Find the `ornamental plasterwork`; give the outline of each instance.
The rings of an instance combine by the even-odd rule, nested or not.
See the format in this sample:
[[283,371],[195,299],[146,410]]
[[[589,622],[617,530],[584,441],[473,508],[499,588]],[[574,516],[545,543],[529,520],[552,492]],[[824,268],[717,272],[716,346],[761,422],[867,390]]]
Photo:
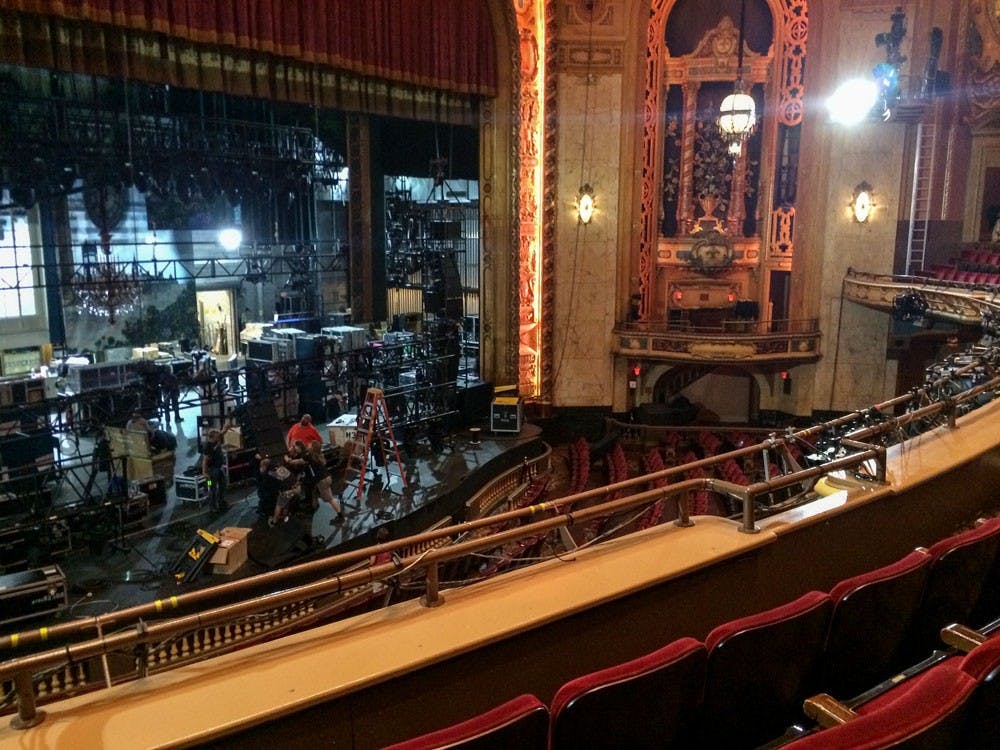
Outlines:
[[[541,258],[542,292],[541,305],[542,315],[540,388],[539,397],[544,400],[551,400],[553,392],[553,372],[555,289],[555,229],[557,217],[557,181],[558,128],[553,126],[557,121],[557,78],[558,66],[555,62],[555,51],[558,47],[556,39],[556,29],[550,27],[546,35],[544,79],[543,167],[542,176],[542,217]],[[545,8],[546,19],[555,19],[557,0],[547,0]]]
[[970,108],[970,123],[974,129],[980,130],[995,127],[1000,119],[1000,47],[1000,0],[974,0],[970,6],[971,19],[980,42],[978,53],[972,57],[974,67],[970,74],[969,98]]
[[535,2],[515,0],[514,7],[519,39],[520,59],[520,96],[518,104],[519,134],[519,169],[516,182],[519,188],[518,236],[516,265],[517,291],[517,378],[520,395],[530,398],[551,396],[551,356],[554,289],[554,198],[556,151],[555,128],[544,128],[544,122],[554,117],[556,91],[553,60],[554,34],[549,24],[555,13],[555,0],[549,0],[542,9],[542,18],[537,17]]
[[[640,173],[640,224],[638,258],[639,320],[650,320],[653,295],[653,279],[657,251],[661,185],[663,174],[662,131],[662,113],[666,73],[664,62],[669,55],[665,42],[665,25],[676,0],[652,0],[646,40],[645,95],[642,114],[642,161]],[[808,32],[807,0],[767,0],[775,21],[775,44],[780,45],[779,74],[780,97],[777,115],[779,122],[788,126],[798,125],[802,120],[804,88],[804,65]],[[784,251],[790,253],[794,245],[791,221],[785,221]]]

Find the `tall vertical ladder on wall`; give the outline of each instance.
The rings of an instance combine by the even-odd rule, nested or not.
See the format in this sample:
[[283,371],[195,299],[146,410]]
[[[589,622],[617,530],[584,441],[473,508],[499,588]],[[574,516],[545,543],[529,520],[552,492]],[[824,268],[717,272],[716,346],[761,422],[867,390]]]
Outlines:
[[924,269],[925,251],[927,243],[928,228],[932,210],[932,193],[937,127],[933,121],[918,123],[917,128],[909,222],[907,240],[905,274],[916,275]]
[[359,414],[357,424],[357,431],[352,452],[348,458],[345,470],[345,477],[350,485],[353,477],[357,475],[357,497],[359,506],[364,494],[365,478],[371,463],[377,454],[381,461],[373,467],[376,474],[380,465],[385,468],[386,476],[385,488],[392,489],[392,477],[390,473],[390,458],[395,462],[402,488],[407,488],[405,471],[399,453],[398,444],[395,439],[383,391],[377,388],[369,388]]

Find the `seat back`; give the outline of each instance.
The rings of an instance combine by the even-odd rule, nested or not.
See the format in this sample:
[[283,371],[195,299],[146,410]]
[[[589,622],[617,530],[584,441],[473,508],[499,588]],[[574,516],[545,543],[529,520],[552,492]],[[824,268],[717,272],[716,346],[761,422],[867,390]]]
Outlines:
[[576,748],[666,748],[687,746],[687,727],[701,698],[704,682],[707,652],[702,643],[692,638],[682,638],[645,656],[574,679],[558,690],[551,703],[551,750],[568,750]]
[[844,724],[817,732],[785,745],[783,750],[841,750],[845,748],[906,748],[910,750],[944,750],[964,748],[962,732],[970,713],[970,699],[976,689],[977,681],[950,662],[934,668],[920,679],[902,683],[894,699],[886,702],[876,711],[862,715]]
[[507,750],[511,748],[523,748],[527,750],[546,750],[549,721],[549,710],[534,695],[524,694],[488,711],[461,723],[392,745],[384,750],[432,750],[445,748],[467,750]]
[[955,622],[968,623],[993,568],[1000,542],[1000,518],[993,518],[974,528],[949,537],[934,544],[928,551],[932,560],[923,599],[912,631],[907,658],[911,661],[918,661],[939,645],[939,634],[942,627]]
[[709,652],[704,700],[699,716],[696,747],[754,747],[781,734],[784,728],[800,718],[802,701],[816,691],[817,679],[832,609],[830,597],[825,593],[813,591],[786,605],[724,624],[711,631],[705,642]]
[[924,551],[916,550],[893,564],[841,581],[830,592],[834,608],[824,658],[822,689],[841,700],[854,696],[893,674],[904,666],[900,653],[922,600],[926,580],[932,558]]
[[996,747],[1000,736],[1000,636],[996,636],[976,648],[963,659],[960,667],[962,671],[976,680],[978,684],[974,695],[971,700],[965,733],[962,739],[962,747],[971,750],[983,750]]

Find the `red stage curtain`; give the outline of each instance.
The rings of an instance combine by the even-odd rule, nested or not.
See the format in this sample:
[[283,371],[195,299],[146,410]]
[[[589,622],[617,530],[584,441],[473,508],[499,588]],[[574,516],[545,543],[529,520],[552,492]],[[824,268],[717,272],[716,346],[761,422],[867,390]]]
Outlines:
[[152,32],[201,45],[212,45],[275,55],[301,62],[310,62],[357,74],[463,94],[494,95],[496,88],[496,51],[486,3],[467,0],[3,0],[6,12],[114,26],[142,33]]

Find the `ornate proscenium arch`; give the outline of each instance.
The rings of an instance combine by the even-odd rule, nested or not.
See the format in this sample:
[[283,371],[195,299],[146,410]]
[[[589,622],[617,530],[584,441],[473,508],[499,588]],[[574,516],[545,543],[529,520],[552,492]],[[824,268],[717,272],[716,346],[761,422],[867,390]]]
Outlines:
[[[651,315],[652,285],[658,235],[660,188],[663,176],[662,124],[664,61],[666,53],[665,31],[667,20],[678,0],[652,0],[646,42],[645,98],[643,108],[643,118],[641,178],[640,233],[638,253],[639,320],[648,321]],[[804,80],[803,73],[808,31],[807,0],[767,0],[775,21],[775,38],[780,40],[780,77],[777,83],[780,88],[777,116],[780,123],[790,127],[800,124],[803,113]],[[792,228],[788,207],[775,206],[773,219],[781,229],[780,233],[790,245]]]

